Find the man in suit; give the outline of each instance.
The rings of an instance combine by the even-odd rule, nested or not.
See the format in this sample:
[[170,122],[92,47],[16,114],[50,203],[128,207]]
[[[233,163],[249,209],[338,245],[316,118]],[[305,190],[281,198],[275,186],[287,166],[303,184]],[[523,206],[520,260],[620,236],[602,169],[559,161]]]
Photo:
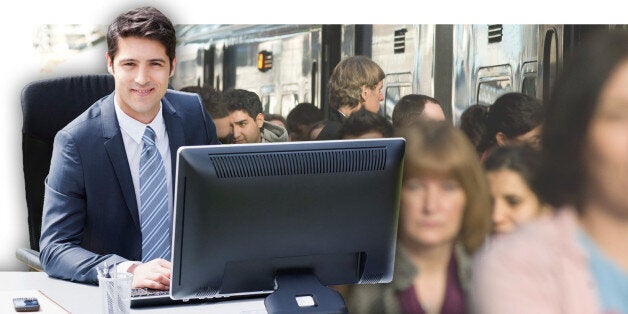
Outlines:
[[[122,14],[109,26],[107,36],[108,49],[106,56],[109,71],[115,78],[115,92],[99,100],[57,134],[55,138],[50,170],[45,183],[45,198],[43,211],[40,260],[45,270],[50,276],[73,281],[97,283],[97,267],[102,267],[105,261],[110,265],[117,265],[117,271],[133,272],[133,287],[145,287],[164,290],[169,288],[172,265],[169,259],[170,230],[173,205],[175,163],[177,150],[180,146],[218,144],[215,127],[197,94],[167,90],[169,78],[174,74],[176,64],[175,51],[176,36],[174,27],[170,20],[153,7],[142,7]],[[145,230],[146,217],[143,210],[147,207],[140,190],[142,158],[147,145],[144,138],[149,129],[154,137],[153,156],[158,156],[161,177],[162,201],[161,205],[146,209],[149,213],[159,207],[169,219],[163,219],[164,232],[160,234],[167,249],[160,257],[146,260],[149,256],[143,242],[151,230]]]

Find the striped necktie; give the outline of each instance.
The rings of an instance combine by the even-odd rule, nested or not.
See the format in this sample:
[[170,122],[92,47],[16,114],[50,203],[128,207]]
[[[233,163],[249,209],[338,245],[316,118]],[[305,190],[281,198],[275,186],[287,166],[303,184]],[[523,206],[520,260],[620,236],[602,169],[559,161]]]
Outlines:
[[140,159],[140,218],[142,237],[142,262],[146,262],[158,258],[162,258],[170,260],[170,216],[168,206],[168,196],[166,176],[165,170],[161,156],[155,144],[155,131],[148,125],[142,138],[143,142],[143,147]]

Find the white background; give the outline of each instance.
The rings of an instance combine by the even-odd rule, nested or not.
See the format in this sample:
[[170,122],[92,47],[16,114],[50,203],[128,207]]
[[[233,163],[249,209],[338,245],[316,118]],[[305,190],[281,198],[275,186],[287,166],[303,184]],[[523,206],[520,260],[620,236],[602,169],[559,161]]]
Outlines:
[[[0,271],[26,269],[15,259],[15,248],[28,246],[28,229],[22,168],[20,91],[25,84],[33,80],[67,73],[43,73],[32,46],[34,26],[45,24],[109,24],[116,15],[131,8],[146,5],[152,5],[163,11],[176,24],[234,24],[276,23],[303,24],[335,23],[350,24],[356,23],[373,24],[384,23],[397,24],[408,23],[412,24],[503,23],[540,23],[544,24],[561,23],[628,23],[624,10],[604,1],[585,2],[587,7],[574,7],[577,2],[570,1],[562,4],[557,1],[524,1],[514,8],[516,2],[492,1],[443,1],[439,0],[363,1],[314,0],[310,1],[263,1],[227,0],[225,4],[218,0],[184,0],[168,1],[164,0],[145,2],[117,0],[102,1],[72,0],[40,1],[9,0],[11,5],[5,4],[0,15],[1,39],[0,57],[3,73],[0,86],[0,194]],[[95,69],[104,67],[104,52],[93,60],[93,64],[69,70],[89,74],[91,65]]]

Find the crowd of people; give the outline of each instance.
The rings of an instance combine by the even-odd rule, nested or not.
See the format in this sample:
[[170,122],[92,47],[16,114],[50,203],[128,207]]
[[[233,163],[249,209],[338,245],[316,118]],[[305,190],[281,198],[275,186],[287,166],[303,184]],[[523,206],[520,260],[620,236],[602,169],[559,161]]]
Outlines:
[[[589,89],[589,103],[577,102],[582,108],[591,107],[579,116],[569,112],[568,101],[576,103],[568,85],[559,85],[563,90],[546,106],[532,96],[517,92],[504,93],[490,106],[475,104],[463,113],[458,127],[448,124],[439,100],[426,95],[416,94],[405,95],[395,104],[391,122],[378,113],[384,75],[382,69],[366,56],[344,58],[334,70],[330,82],[330,118],[325,119],[321,110],[309,103],[301,103],[284,118],[271,115],[279,126],[288,127],[289,141],[373,138],[400,136],[406,139],[406,155],[401,196],[399,230],[393,283],[388,284],[337,287],[346,298],[350,311],[361,313],[503,313],[516,303],[524,310],[572,309],[576,312],[595,308],[625,313],[628,307],[626,255],[618,252],[620,245],[599,229],[609,217],[601,203],[593,204],[603,218],[592,217],[590,221],[573,213],[580,213],[580,197],[602,189],[590,197],[613,197],[605,190],[620,190],[597,185],[608,184],[596,172],[607,173],[608,169],[601,165],[611,156],[599,156],[591,161],[582,158],[585,152],[605,150],[592,144],[582,146],[591,136],[582,125],[573,125],[576,120],[584,123],[595,116],[594,104],[601,98],[621,104],[621,95],[603,96],[601,86],[620,64],[622,51],[616,51],[615,64],[599,62],[608,73],[598,75],[597,90]],[[542,265],[548,274],[562,261],[537,262],[564,243],[554,243],[546,248],[532,244],[550,237],[548,229],[559,229],[558,224],[567,224],[565,233],[576,233],[567,242],[576,241],[586,253],[571,257],[578,262],[578,277],[597,284],[573,293],[587,295],[586,308],[574,308],[577,299],[560,299],[566,288],[561,278],[551,287],[553,299],[540,299],[535,293],[526,297],[522,278],[515,277],[516,285],[506,278],[520,276],[541,286],[542,272],[531,277],[526,268],[519,274],[511,268],[525,261],[533,265]],[[616,128],[621,126],[623,111],[617,103],[600,115],[608,119],[616,112]],[[552,132],[560,134],[553,145],[570,151],[542,149]],[[558,195],[569,192],[576,198],[555,200],[546,191],[557,191]],[[615,234],[627,240],[625,225],[617,222]],[[511,252],[516,250],[531,250],[525,259]],[[577,169],[562,160],[580,158]],[[616,213],[625,224],[626,209],[619,208]],[[563,192],[556,186],[578,185]],[[620,171],[628,167],[610,159]],[[518,301],[505,298],[495,300],[494,295],[505,295]],[[585,74],[574,70],[571,80]],[[577,134],[581,137],[578,143],[568,139]],[[583,171],[592,177],[573,177]],[[549,235],[530,234],[529,228]],[[564,130],[563,125],[573,127],[573,134]],[[553,124],[544,132],[547,119]],[[576,119],[568,123],[558,123],[566,119]],[[497,271],[504,271],[503,276],[494,276]],[[518,237],[531,238],[521,243]],[[552,225],[543,227],[534,227],[538,224]],[[595,243],[597,239],[610,242]],[[512,263],[504,262],[506,255]],[[561,167],[568,169],[564,174]]]
[[168,18],[154,8],[144,7],[121,14],[108,29],[107,65],[116,82],[115,92],[99,101],[57,135],[46,190],[41,242],[41,263],[51,276],[81,282],[96,282],[96,266],[105,261],[123,271],[134,273],[133,287],[168,289],[171,269],[167,254],[147,255],[150,239],[144,211],[142,162],[146,153],[146,139],[156,147],[168,192],[164,199],[172,212],[172,155],[181,145],[225,144],[402,137],[406,140],[394,274],[392,283],[339,287],[351,313],[628,313],[628,144],[628,37],[623,33],[608,32],[588,40],[574,56],[555,85],[550,100],[545,103],[523,93],[513,92],[500,96],[491,106],[473,105],[462,115],[459,127],[448,122],[439,101],[427,95],[412,94],[403,96],[394,107],[391,123],[379,113],[385,74],[381,67],[364,55],[341,59],[329,79],[329,117],[311,103],[299,103],[286,117],[265,113],[257,93],[241,89],[217,91],[209,87],[185,87],[182,92],[167,90],[169,76],[175,71],[174,28]]

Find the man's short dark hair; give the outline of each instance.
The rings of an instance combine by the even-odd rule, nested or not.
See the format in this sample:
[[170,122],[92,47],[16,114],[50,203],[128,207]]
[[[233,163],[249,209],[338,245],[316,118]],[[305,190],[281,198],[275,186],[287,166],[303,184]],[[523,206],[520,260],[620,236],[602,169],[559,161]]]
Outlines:
[[364,109],[358,111],[353,113],[345,122],[340,129],[340,138],[346,138],[347,136],[358,137],[367,133],[375,131],[381,133],[383,137],[387,138],[393,136],[393,128],[391,123],[386,120],[386,118],[378,114],[370,112]]
[[286,118],[286,127],[289,132],[300,132],[300,126],[306,126],[308,127],[315,123],[324,119],[324,113],[322,110],[311,103],[303,102],[294,107],[288,114]]
[[256,93],[242,89],[231,89],[223,92],[223,100],[226,104],[229,112],[240,110],[245,111],[251,118],[255,119],[257,115],[263,112],[261,101],[259,97]]
[[108,54],[113,61],[118,50],[118,38],[137,37],[155,40],[161,43],[165,49],[171,65],[175,57],[176,41],[176,36],[175,29],[171,21],[160,11],[153,7],[146,6],[131,10],[118,16],[108,28],[107,35]]
[[426,95],[418,94],[409,94],[402,97],[396,104],[393,110],[392,117],[392,123],[395,128],[418,121],[425,108],[425,103],[430,102],[441,105],[437,99]]

